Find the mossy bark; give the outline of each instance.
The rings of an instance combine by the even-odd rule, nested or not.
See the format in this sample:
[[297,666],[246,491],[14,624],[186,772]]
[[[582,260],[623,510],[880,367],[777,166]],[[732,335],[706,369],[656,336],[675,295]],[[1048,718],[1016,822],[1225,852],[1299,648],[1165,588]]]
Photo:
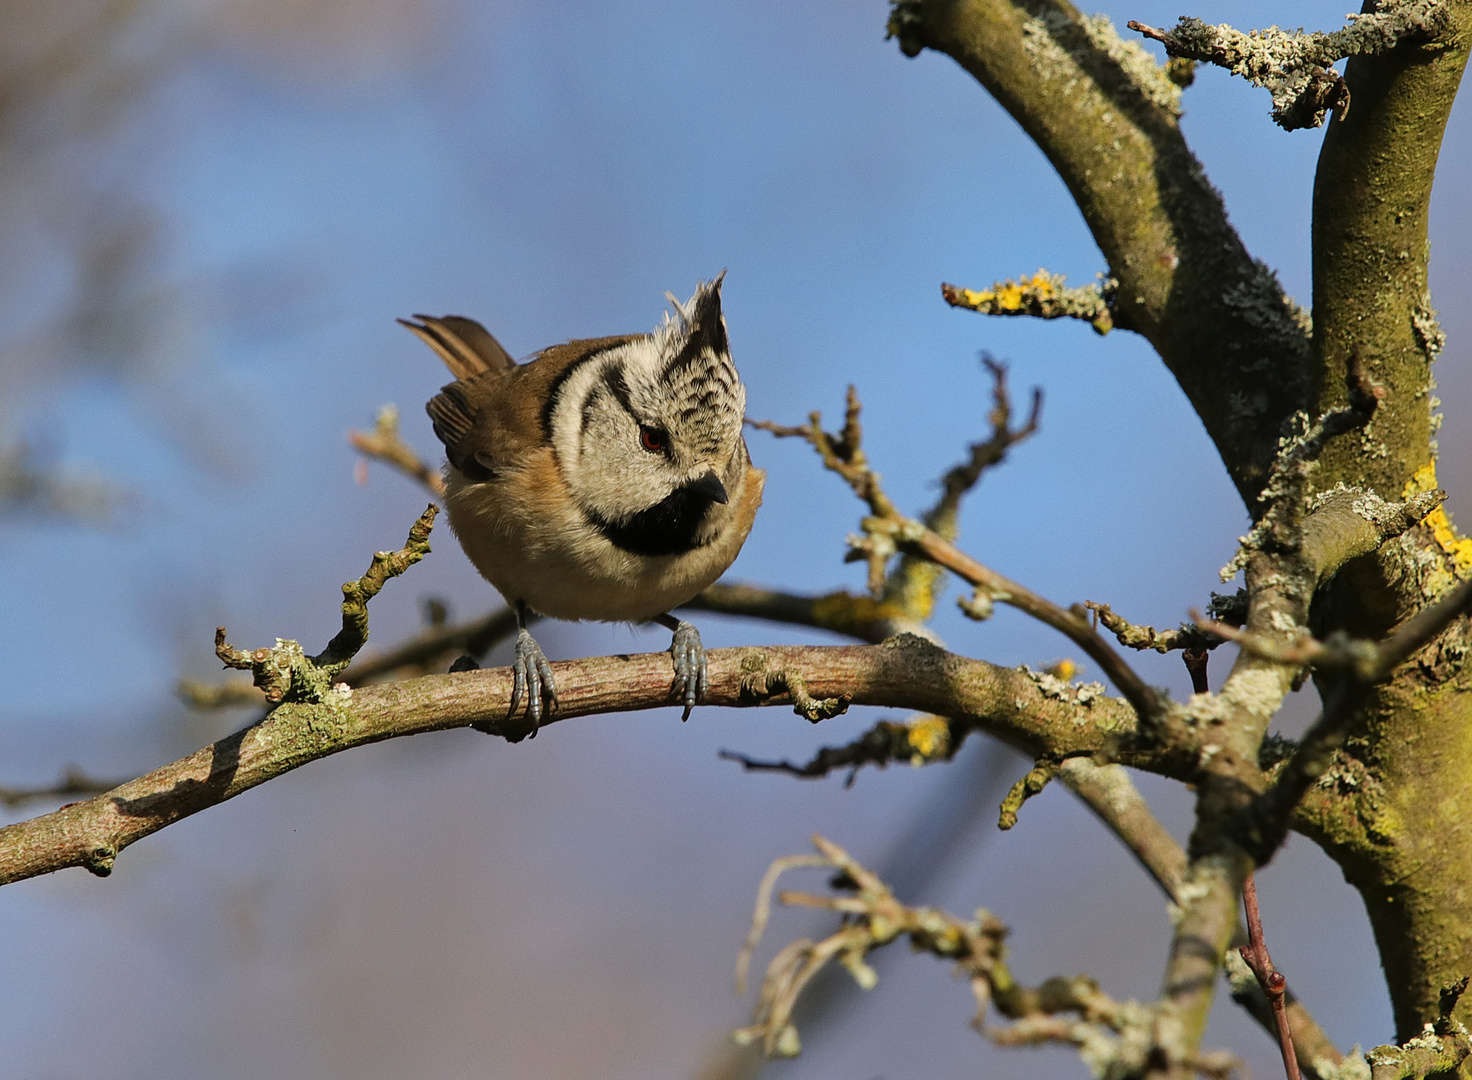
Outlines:
[[1320,412],[1346,403],[1345,368],[1357,350],[1368,375],[1389,390],[1372,424],[1358,437],[1340,438],[1324,454],[1320,476],[1324,487],[1342,481],[1364,485],[1388,499],[1397,499],[1416,471],[1431,461],[1431,369],[1436,332],[1428,285],[1428,220],[1431,191],[1442,138],[1472,44],[1472,2],[1448,3],[1455,29],[1436,45],[1402,45],[1384,54],[1352,58],[1344,73],[1352,95],[1348,115],[1330,122],[1320,155],[1314,189],[1313,238],[1313,411]]
[[[1380,688],[1360,722],[1359,734],[1322,784],[1301,807],[1295,825],[1318,842],[1343,869],[1346,879],[1362,894],[1373,928],[1394,1009],[1398,1039],[1405,1042],[1437,1019],[1441,988],[1472,972],[1472,682],[1463,664],[1450,681],[1434,686],[1415,674],[1406,674]],[[1472,1001],[1462,999],[1452,1017],[1464,1023],[1472,1022]]]

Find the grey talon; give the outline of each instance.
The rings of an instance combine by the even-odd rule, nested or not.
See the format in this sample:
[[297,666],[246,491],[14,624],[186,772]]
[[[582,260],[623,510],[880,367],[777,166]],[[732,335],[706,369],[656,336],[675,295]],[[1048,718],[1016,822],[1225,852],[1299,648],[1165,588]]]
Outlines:
[[543,651],[526,628],[526,606],[518,602],[516,609],[518,628],[515,651],[513,688],[508,713],[508,719],[514,718],[522,697],[526,696],[526,716],[531,722],[530,737],[535,737],[545,710],[549,714],[557,708],[556,689],[552,671]]
[[688,719],[695,705],[704,700],[708,686],[708,662],[698,629],[688,622],[678,621],[673,628],[674,635],[670,649],[674,667],[674,679],[672,690],[683,702],[682,722]]

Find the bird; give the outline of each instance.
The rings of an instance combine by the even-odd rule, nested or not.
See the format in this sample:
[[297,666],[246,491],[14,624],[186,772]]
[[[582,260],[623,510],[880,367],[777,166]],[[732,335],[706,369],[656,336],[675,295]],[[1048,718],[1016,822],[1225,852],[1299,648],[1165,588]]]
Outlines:
[[425,406],[445,453],[446,505],[451,528],[471,562],[515,611],[517,631],[509,720],[523,699],[531,736],[557,707],[555,680],[545,655],[528,629],[529,612],[559,619],[659,624],[672,631],[673,692],[686,720],[708,689],[708,666],[698,628],[669,614],[709,586],[732,564],[750,532],[762,497],[766,473],[753,465],[743,434],[746,390],[731,359],[721,297],[724,270],[683,302],[666,292],[671,308],[652,332],[567,341],[541,350],[519,364],[481,324],[464,316],[422,316],[397,320],[430,346],[456,377]]

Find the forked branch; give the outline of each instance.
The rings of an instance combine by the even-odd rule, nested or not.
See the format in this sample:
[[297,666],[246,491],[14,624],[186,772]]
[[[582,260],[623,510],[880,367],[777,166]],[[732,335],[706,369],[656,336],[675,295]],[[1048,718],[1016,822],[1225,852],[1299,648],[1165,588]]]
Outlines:
[[[791,1057],[800,1051],[800,1039],[791,1015],[802,991],[820,971],[836,959],[865,990],[877,984],[878,974],[866,961],[870,952],[907,936],[913,949],[952,961],[970,986],[977,1008],[972,1025],[999,1045],[1016,1046],[1053,1042],[1076,1047],[1098,1076],[1136,1076],[1169,1037],[1169,1025],[1158,1025],[1152,1009],[1134,1002],[1120,1002],[1103,993],[1089,976],[1055,977],[1034,988],[1017,984],[1010,971],[1003,942],[1007,927],[984,909],[968,922],[935,908],[905,906],[882,881],[834,843],[815,835],[819,856],[794,856],[775,861],[761,882],[751,931],[738,959],[738,987],[744,987],[746,968],[769,919],[772,893],[782,872],[799,867],[821,867],[834,869],[834,896],[785,891],[777,896],[783,904],[833,911],[844,917],[840,928],[819,942],[799,940],[780,950],[768,967],[756,1006],[753,1025],[733,1033],[737,1042],[760,1042],[768,1056]],[[1216,1077],[1230,1074],[1237,1062],[1227,1054],[1192,1055],[1188,1065],[1199,1074]],[[992,1009],[1012,1023],[990,1027],[986,1017]]]

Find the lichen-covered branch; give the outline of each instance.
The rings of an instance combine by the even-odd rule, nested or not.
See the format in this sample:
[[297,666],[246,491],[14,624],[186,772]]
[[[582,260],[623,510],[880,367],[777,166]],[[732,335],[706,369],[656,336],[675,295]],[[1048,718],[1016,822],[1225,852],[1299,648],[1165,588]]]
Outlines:
[[1283,419],[1307,405],[1310,385],[1308,322],[1268,269],[1249,255],[1230,223],[1221,199],[1187,145],[1179,127],[1180,88],[1138,42],[1122,40],[1106,17],[1083,15],[1066,0],[894,0],[888,29],[909,57],[929,48],[951,56],[986,88],[1037,144],[1061,177],[1105,257],[1108,276],[1118,282],[1111,307],[1115,325],[1141,333],[1157,349],[1204,423],[1246,505],[1255,510]]
[[[1209,650],[1221,643],[1220,637],[1205,632],[1198,626],[1183,624],[1178,629],[1161,631],[1150,626],[1134,624],[1111,610],[1110,605],[1086,600],[1084,607],[1095,613],[1099,622],[1114,635],[1121,645],[1137,650],[1153,650],[1163,654],[1175,650]],[[1214,604],[1219,598],[1218,594],[1213,594]]]
[[[1173,902],[1180,905],[1189,865],[1186,853],[1153,814],[1124,768],[1114,764],[1100,765],[1088,758],[1074,757],[1061,762],[1059,777],[1125,845]],[[1325,1067],[1337,1066],[1344,1058],[1302,1003],[1285,987],[1284,1003],[1299,1067],[1304,1074],[1314,1079],[1325,1075]],[[1244,979],[1236,977],[1234,963],[1227,964],[1231,995],[1271,1036],[1277,1031],[1274,1007],[1250,971]],[[1240,925],[1233,937],[1233,943],[1249,941]],[[1227,960],[1243,963],[1235,953],[1227,951]]]
[[1348,16],[1349,25],[1332,32],[1285,31],[1275,27],[1244,32],[1224,24],[1212,26],[1194,17],[1182,16],[1174,30],[1164,31],[1131,20],[1128,27],[1164,44],[1169,55],[1219,66],[1271,92],[1273,120],[1286,130],[1320,126],[1329,112],[1346,113],[1351,103],[1350,87],[1331,66],[1347,57],[1379,54],[1401,45],[1432,43],[1452,28],[1445,0],[1388,0],[1377,9]]
[[1472,3],[1467,0],[1378,4],[1383,17],[1434,20],[1435,46],[1406,46],[1351,56],[1343,74],[1354,105],[1348,114],[1328,125],[1320,153],[1313,191],[1313,380],[1309,412],[1322,413],[1345,402],[1344,371],[1356,351],[1363,357],[1370,376],[1388,391],[1384,405],[1361,440],[1345,439],[1327,449],[1319,481],[1324,488],[1340,482],[1363,487],[1387,500],[1404,498],[1414,476],[1434,461],[1434,388],[1430,365],[1443,340],[1428,289],[1428,215],[1440,144],[1472,47]]
[[[515,737],[523,732],[520,722],[507,719],[513,678],[509,667],[432,676],[359,688],[330,688],[321,701],[287,700],[256,725],[88,801],[0,829],[0,884],[79,865],[105,875],[122,849],[170,824],[314,760],[375,741],[476,724]],[[741,648],[710,650],[708,706],[793,706],[790,692],[777,690],[765,698],[751,695],[753,669],[803,673],[807,693],[816,700],[851,695],[852,702],[946,715],[1033,753],[1087,754],[1129,739],[1136,727],[1133,712],[1125,702],[1101,696],[1084,702],[1052,696],[1027,673],[955,655],[911,634],[878,646]],[[553,662],[561,705],[544,726],[581,716],[673,706],[672,677],[668,652]],[[1123,761],[1170,770],[1174,763],[1126,751]]]
[[1366,1056],[1371,1080],[1421,1080],[1427,1076],[1462,1075],[1464,1063],[1472,1056],[1472,1038],[1463,1024],[1453,1019],[1453,1014],[1469,986],[1469,976],[1464,975],[1440,987],[1435,1019],[1425,1023],[1420,1033],[1398,1045],[1387,1045],[1374,1048]]
[[[1247,535],[1241,538],[1239,550],[1231,561],[1219,571],[1222,582],[1228,581],[1245,567],[1252,551],[1296,552],[1304,543],[1304,515],[1313,508],[1310,503],[1311,479],[1330,440],[1370,424],[1386,394],[1385,388],[1369,381],[1358,358],[1346,370],[1349,404],[1329,411],[1312,422],[1305,412],[1297,412],[1287,421],[1267,481],[1260,495],[1263,511]],[[1407,513],[1385,515],[1387,527],[1402,520],[1397,535],[1419,519]],[[1422,517],[1436,504],[1432,503],[1421,512]]]
[[[1347,726],[1363,703],[1364,694],[1415,653],[1440,636],[1443,630],[1472,610],[1472,580],[1406,622],[1393,636],[1378,644],[1337,638],[1327,643],[1307,641],[1280,663],[1319,663],[1340,674],[1323,711],[1278,772],[1271,787],[1245,808],[1235,831],[1260,864],[1267,862],[1285,837],[1291,814],[1309,789],[1327,772],[1346,740]],[[1264,643],[1248,637],[1243,652],[1265,649]]]
[[[1095,1075],[1120,1078],[1140,1074],[1155,1055],[1173,1053],[1170,1030],[1149,1007],[1108,997],[1089,976],[1055,977],[1035,988],[1019,985],[1010,972],[1003,943],[1007,927],[984,909],[966,922],[938,909],[901,904],[881,879],[823,836],[813,837],[820,856],[795,856],[777,860],[762,880],[752,929],[740,957],[738,983],[744,983],[744,968],[768,920],[771,894],[782,871],[802,867],[826,867],[837,871],[834,896],[784,892],[777,898],[785,904],[829,910],[843,915],[843,926],[822,941],[799,940],[780,950],[767,969],[751,1026],[734,1033],[737,1042],[760,1042],[769,1056],[791,1057],[800,1052],[800,1041],[791,1011],[806,985],[831,962],[838,961],[866,990],[877,984],[878,975],[865,959],[874,950],[907,936],[913,949],[953,961],[970,986],[978,1008],[972,1025],[999,1045],[1014,1046],[1056,1042],[1076,1048]],[[1202,1075],[1225,1076],[1236,1064],[1228,1054],[1191,1055],[1182,1060]],[[987,1016],[992,1009],[1012,1023],[989,1026]]]
[[1091,286],[1069,287],[1064,284],[1067,276],[1051,274],[1041,267],[1033,276],[993,283],[989,290],[974,290],[945,283],[941,286],[943,299],[952,306],[998,316],[1028,316],[1044,319],[1071,318],[1088,322],[1098,334],[1104,335],[1114,328],[1114,319],[1111,304],[1117,284],[1112,278]]

